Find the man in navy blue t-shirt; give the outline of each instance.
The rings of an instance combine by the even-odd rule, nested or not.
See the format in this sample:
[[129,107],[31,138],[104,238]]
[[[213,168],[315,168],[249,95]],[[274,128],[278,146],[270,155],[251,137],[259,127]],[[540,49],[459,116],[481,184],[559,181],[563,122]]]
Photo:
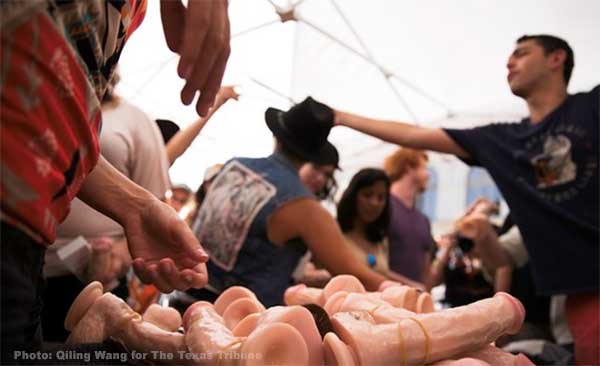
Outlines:
[[[542,294],[568,294],[567,315],[575,343],[577,364],[599,364],[599,272],[599,221],[598,142],[600,118],[600,85],[588,92],[571,95],[567,94],[567,87],[574,65],[573,51],[563,39],[547,35],[519,37],[515,50],[509,58],[507,79],[512,92],[526,101],[530,116],[517,123],[502,123],[462,130],[420,127],[404,123],[376,120],[336,111],[336,124],[343,125],[403,146],[454,154],[470,164],[483,166],[489,171],[510,207],[513,218],[520,229],[528,252],[537,291]],[[497,243],[490,243],[481,249],[491,259],[494,266],[510,264],[510,256]]]

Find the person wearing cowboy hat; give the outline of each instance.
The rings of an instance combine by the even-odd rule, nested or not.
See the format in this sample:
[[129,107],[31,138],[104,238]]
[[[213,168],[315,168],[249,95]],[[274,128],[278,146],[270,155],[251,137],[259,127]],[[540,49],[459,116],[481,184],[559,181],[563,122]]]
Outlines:
[[265,306],[282,305],[284,291],[292,282],[292,273],[306,251],[310,250],[323,266],[333,274],[354,274],[370,290],[376,290],[385,278],[354,259],[335,220],[319,203],[315,196],[305,186],[299,178],[298,171],[305,162],[319,161],[322,148],[326,145],[329,132],[333,125],[333,113],[331,109],[309,97],[285,112],[274,108],[267,109],[265,119],[276,140],[275,152],[266,158],[235,158],[226,163],[214,181],[192,226],[193,231],[210,254],[208,265],[209,283],[205,289],[192,291],[193,296],[200,300],[214,301],[221,292],[232,286],[244,286],[253,291]]

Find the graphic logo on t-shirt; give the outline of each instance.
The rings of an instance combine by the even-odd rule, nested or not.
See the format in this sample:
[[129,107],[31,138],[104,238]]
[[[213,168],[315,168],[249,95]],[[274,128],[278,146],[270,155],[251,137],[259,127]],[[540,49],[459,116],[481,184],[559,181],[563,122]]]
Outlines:
[[571,150],[572,144],[568,137],[564,135],[558,135],[556,136],[548,136],[545,141],[543,147],[543,152],[530,160],[534,168],[538,184],[537,185],[538,188],[546,188],[568,183],[576,179],[577,166],[572,159]]
[[239,253],[254,219],[260,210],[276,193],[276,188],[262,177],[237,161],[233,161],[225,166],[222,171],[215,179],[210,188],[198,214],[196,221],[192,227],[197,237],[211,257],[212,261],[220,267],[229,271],[233,269]]

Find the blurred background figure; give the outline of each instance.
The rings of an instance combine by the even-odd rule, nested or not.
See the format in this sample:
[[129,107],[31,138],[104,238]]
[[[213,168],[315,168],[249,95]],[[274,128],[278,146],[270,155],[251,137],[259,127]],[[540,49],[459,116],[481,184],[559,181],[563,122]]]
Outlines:
[[183,207],[187,204],[190,199],[192,195],[192,189],[188,186],[184,184],[177,184],[172,186],[170,190],[167,193],[166,198],[166,202],[172,207],[179,213]]
[[405,148],[400,148],[384,160],[384,168],[391,181],[389,201],[390,211],[390,218],[387,232],[389,240],[389,265],[390,269],[414,281],[425,284],[428,289],[432,288],[429,276],[434,241],[431,234],[430,220],[415,206],[417,197],[426,190],[429,182],[428,157],[424,151]]
[[390,279],[423,289],[423,285],[393,271],[389,268],[389,258],[387,232],[390,217],[389,208],[390,180],[382,169],[364,168],[354,175],[342,196],[338,205],[337,220],[356,260],[367,265],[377,272]]

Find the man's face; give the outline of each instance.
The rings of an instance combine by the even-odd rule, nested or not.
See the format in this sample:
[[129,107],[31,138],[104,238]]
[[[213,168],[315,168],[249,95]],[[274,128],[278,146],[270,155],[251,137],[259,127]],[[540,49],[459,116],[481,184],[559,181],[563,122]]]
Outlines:
[[552,54],[546,56],[542,47],[534,40],[528,40],[519,43],[509,58],[507,64],[508,72],[507,79],[512,93],[523,98],[526,98],[539,87],[541,86],[544,79],[548,78],[552,71],[552,63],[550,59]]
[[427,160],[423,158],[420,163],[416,168],[412,170],[414,184],[417,186],[418,192],[422,193],[427,189],[430,175],[428,168],[428,164]]

